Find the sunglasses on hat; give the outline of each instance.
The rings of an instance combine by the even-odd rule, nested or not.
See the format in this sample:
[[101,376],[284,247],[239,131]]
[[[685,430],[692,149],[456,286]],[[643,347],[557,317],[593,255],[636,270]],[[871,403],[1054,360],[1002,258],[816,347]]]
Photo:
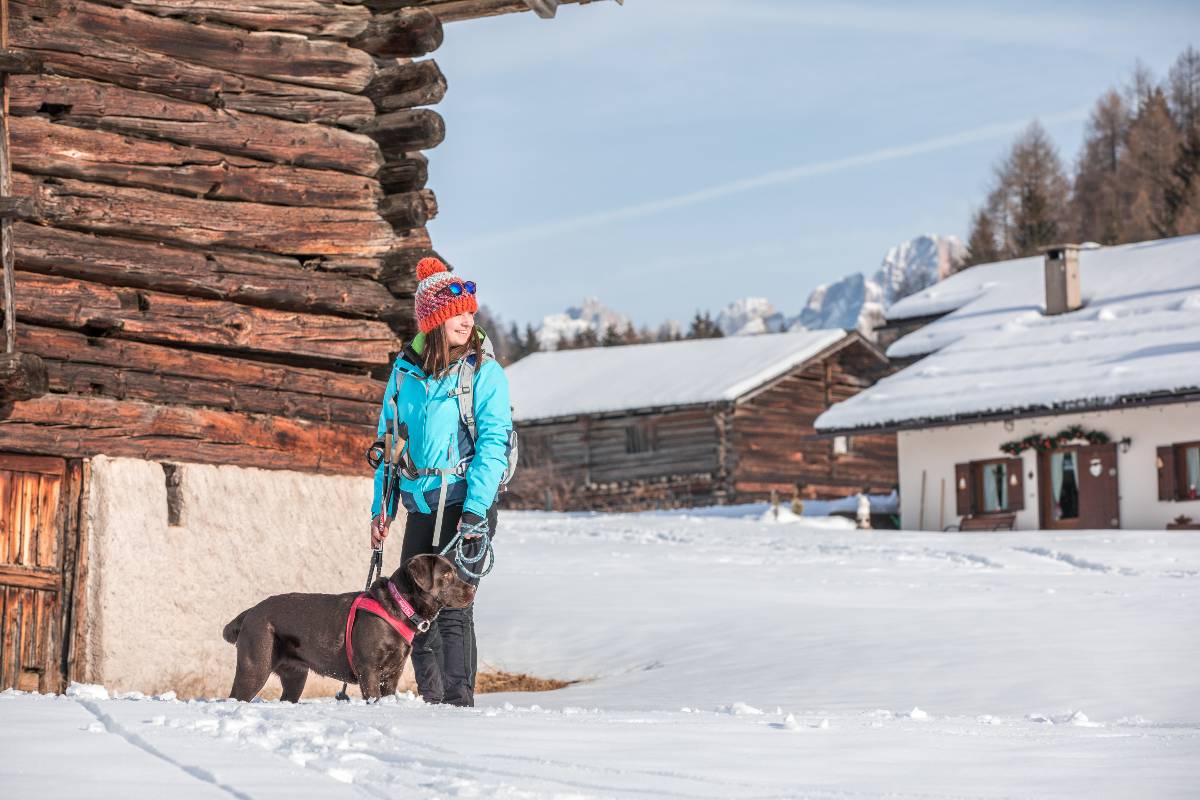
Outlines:
[[451,283],[439,290],[438,294],[449,294],[456,297],[465,294],[474,295],[476,292],[476,284],[472,281],[467,281],[463,282],[457,282]]

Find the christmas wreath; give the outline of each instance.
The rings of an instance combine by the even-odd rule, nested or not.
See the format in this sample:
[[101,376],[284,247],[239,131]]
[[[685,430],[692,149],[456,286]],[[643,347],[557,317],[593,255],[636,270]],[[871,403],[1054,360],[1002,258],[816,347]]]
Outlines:
[[1086,442],[1090,444],[1105,444],[1111,441],[1108,435],[1100,431],[1086,429],[1079,425],[1073,425],[1062,430],[1055,435],[1032,434],[1019,440],[1015,440],[1004,443],[999,448],[1004,452],[1013,456],[1019,456],[1024,450],[1029,449],[1042,452],[1058,449],[1074,442]]

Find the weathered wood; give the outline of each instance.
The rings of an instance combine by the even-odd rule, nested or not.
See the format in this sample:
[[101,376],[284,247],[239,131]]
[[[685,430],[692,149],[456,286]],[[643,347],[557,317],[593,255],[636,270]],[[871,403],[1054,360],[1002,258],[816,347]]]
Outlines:
[[373,280],[303,268],[296,259],[263,254],[196,250],[118,237],[100,236],[70,230],[21,223],[14,226],[17,267],[24,271],[191,296],[227,300],[267,308],[373,319],[396,303],[386,288]]
[[423,191],[392,195],[384,198],[379,207],[379,214],[396,229],[407,230],[423,227],[430,218],[428,206],[428,199]]
[[82,644],[85,626],[86,604],[85,600],[87,548],[87,482],[90,477],[90,466],[81,459],[70,459],[67,464],[64,486],[64,517],[62,525],[63,539],[61,613],[60,623],[61,649],[59,663],[62,668],[60,692],[72,681],[81,680]]
[[380,110],[387,111],[437,104],[444,98],[447,88],[446,78],[434,60],[427,59],[419,61],[398,63],[380,69],[363,93],[372,99]]
[[0,353],[0,403],[24,400],[40,396],[48,391],[48,379],[46,365],[38,356],[28,352]]
[[41,210],[37,196],[17,196],[15,197],[0,197],[0,218],[7,220],[35,220],[40,218]]
[[368,256],[387,252],[393,241],[392,229],[376,212],[350,209],[302,208],[243,202],[199,200],[146,190],[55,178],[39,182],[21,173],[14,175],[14,190],[20,194],[39,194],[45,220],[62,227],[194,246],[254,249],[286,255],[346,254]]
[[30,115],[49,110],[58,122],[169,141],[284,164],[339,170],[364,175],[373,175],[384,162],[378,145],[368,137],[320,124],[298,123],[234,111],[213,109],[201,103],[184,101],[95,81],[57,76],[16,76],[10,79],[12,87],[12,110],[15,115]]
[[422,9],[403,8],[393,12],[373,16],[363,32],[350,41],[350,45],[378,56],[395,57],[418,57],[436,50],[443,42],[443,29],[440,21],[434,14]]
[[428,159],[422,154],[418,152],[402,154],[387,161],[375,176],[385,194],[398,194],[418,190],[426,185],[428,178]]
[[445,125],[441,115],[431,109],[406,109],[380,115],[358,129],[359,133],[369,136],[378,143],[385,156],[392,160],[403,158],[408,152],[433,148],[442,142],[445,136]]
[[197,382],[205,381],[228,387],[230,391],[252,390],[277,390],[306,396],[305,403],[327,399],[374,406],[378,410],[385,384],[363,375],[335,373],[328,370],[289,366],[156,344],[95,336],[61,329],[22,324],[17,327],[22,350],[42,356],[44,361],[123,368],[132,371]]
[[[358,175],[272,163],[172,143],[133,139],[118,133],[56,124],[42,117],[32,116],[11,119],[12,157],[15,168],[28,173],[82,179],[183,194],[214,200],[241,200],[272,204],[374,210],[384,194],[376,180]],[[37,209],[30,206],[20,218],[36,218]]]
[[382,271],[382,259],[376,258],[338,256],[327,256],[304,261],[304,267],[318,271],[338,273],[377,281]]
[[384,323],[255,308],[230,302],[187,297],[139,289],[113,288],[102,284],[30,273],[19,273],[24,290],[17,298],[18,318],[33,323],[93,333],[102,332],[125,339],[264,354],[293,361],[313,360],[364,366],[390,364],[391,355],[400,349],[400,343]]
[[439,254],[430,247],[397,247],[383,256],[383,268],[379,279],[393,295],[400,297],[411,297],[417,285],[415,270],[416,264],[424,257],[436,257],[448,264]]
[[344,39],[352,38],[364,30],[370,17],[370,11],[366,6],[334,2],[330,0],[96,0],[104,5],[125,6],[156,15],[196,22],[214,21],[252,30],[288,32],[323,38]]
[[0,407],[0,437],[8,450],[80,458],[103,454],[159,461],[178,461],[357,475],[370,474],[363,455],[374,433],[369,426],[316,423],[279,416],[254,415],[192,407],[162,406],[140,402],[53,394]]
[[0,564],[0,585],[53,591],[58,589],[61,581],[60,575],[57,571],[50,569],[38,569],[18,567]]
[[[12,354],[14,345],[15,307],[15,285],[12,225],[12,218],[0,215],[0,283],[2,283],[3,309],[5,313],[5,325],[4,332],[8,342],[6,352]],[[9,101],[10,97],[9,76],[0,71],[0,198],[11,198],[13,194],[12,171],[9,126]],[[7,51],[9,44],[10,11],[7,0],[0,0],[0,49]]]
[[315,39],[288,33],[243,31],[229,26],[217,26],[157,16],[133,9],[112,7],[82,0],[37,0],[28,4],[22,0],[12,0],[18,16],[35,29],[47,27],[58,32],[59,36],[73,38],[74,32],[79,31],[113,44],[131,46],[188,63],[259,78],[355,93],[361,92],[378,72],[373,59],[361,50],[336,41]]
[[0,73],[7,74],[29,74],[40,73],[44,68],[40,58],[34,54],[26,51],[15,50],[6,47],[0,49]]
[[206,104],[219,108],[246,111],[283,119],[350,126],[360,125],[374,116],[375,110],[370,98],[347,92],[237,74],[227,70],[191,63],[130,44],[106,40],[93,34],[70,13],[50,19],[40,18],[39,7],[14,3],[13,42],[21,49],[35,51],[47,67],[62,75],[102,80],[132,89],[148,91],[179,99]]

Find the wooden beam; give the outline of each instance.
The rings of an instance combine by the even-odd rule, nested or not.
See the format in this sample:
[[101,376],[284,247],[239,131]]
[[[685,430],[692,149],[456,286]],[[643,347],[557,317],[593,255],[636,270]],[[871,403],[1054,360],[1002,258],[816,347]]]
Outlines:
[[[65,177],[175,193],[213,200],[237,200],[282,205],[375,210],[384,193],[378,182],[370,178],[327,169],[315,169],[268,162],[174,143],[132,138],[119,133],[57,124],[39,115],[11,118],[12,160],[15,168],[27,173]],[[20,218],[34,218],[36,210],[30,206]]]
[[61,587],[61,575],[55,570],[34,569],[0,564],[0,584],[24,588],[48,591],[58,591]]
[[339,373],[326,370],[257,361],[246,358],[187,350],[165,345],[90,335],[74,331],[23,324],[16,330],[22,350],[39,355],[49,363],[54,361],[87,366],[118,367],[171,379],[209,382],[226,387],[233,395],[245,390],[278,390],[307,397],[307,402],[323,399],[378,406],[383,396],[384,383],[364,375]]
[[[177,143],[282,164],[334,170],[370,176],[384,163],[378,145],[368,137],[322,124],[294,122],[235,111],[215,109],[207,105],[90,80],[56,76],[16,76],[12,78],[12,114],[29,116],[49,111],[57,123],[94,128]],[[374,108],[365,97],[370,111],[366,119],[374,117]]]
[[200,200],[141,189],[118,187],[63,178],[41,183],[20,172],[14,178],[14,191],[20,194],[39,194],[44,219],[52,224],[79,230],[201,247],[225,247],[257,250],[285,255],[347,255],[370,256],[385,253],[393,243],[392,227],[374,211],[347,209],[305,208],[242,202]]
[[425,186],[428,179],[428,160],[422,153],[416,152],[397,155],[388,160],[375,176],[385,194],[398,194],[417,190]]
[[363,92],[375,102],[377,108],[385,112],[420,106],[436,105],[444,98],[447,88],[446,78],[434,60],[425,60],[393,64],[380,70]]
[[379,214],[395,228],[401,230],[407,230],[423,227],[430,218],[426,197],[423,191],[386,196],[380,205]]
[[385,157],[395,159],[404,157],[408,152],[434,148],[443,141],[445,136],[445,125],[442,116],[431,109],[408,109],[382,114],[357,130],[377,142]]
[[367,6],[318,0],[96,0],[104,5],[125,6],[158,16],[197,22],[219,22],[250,30],[288,32],[314,37],[337,39],[353,38],[364,30],[371,15]]
[[0,48],[0,73],[9,74],[33,74],[42,72],[43,66],[41,60],[35,54],[25,51],[6,48]]
[[[0,283],[2,283],[3,307],[5,315],[6,354],[14,353],[16,314],[15,272],[13,248],[12,219],[4,215],[0,220]],[[9,75],[0,71],[0,198],[11,198],[13,194],[12,170],[9,128],[9,102],[10,98]],[[11,12],[8,0],[0,0],[0,50],[8,50]]]
[[198,297],[231,301],[264,308],[372,319],[391,309],[395,302],[385,287],[373,280],[340,273],[306,268],[296,259],[266,254],[194,249],[114,236],[102,236],[46,226],[19,223],[14,226],[16,265],[22,271]]
[[193,298],[147,290],[115,288],[96,283],[22,272],[19,277],[25,289],[16,299],[17,318],[32,323],[133,340],[266,355],[293,363],[312,361],[366,367],[390,364],[392,355],[400,350],[400,343],[384,323],[368,320],[351,320],[332,316],[261,309],[224,301]]
[[382,57],[418,57],[434,51],[440,46],[443,40],[443,30],[439,18],[427,10],[415,8],[403,8],[394,12],[376,15],[372,17],[363,33],[351,40],[350,45]]
[[46,366],[39,356],[24,352],[7,352],[0,355],[0,404],[20,400],[24,400],[40,396],[48,391],[48,380]]
[[371,473],[363,455],[374,434],[372,426],[309,422],[286,417],[247,414],[199,408],[155,405],[135,401],[53,394],[0,407],[0,437],[8,451],[84,458],[102,454],[158,461],[177,461],[366,476]]
[[290,120],[352,126],[363,123],[375,114],[371,99],[351,92],[241,74],[215,66],[194,63],[127,42],[109,40],[95,34],[82,17],[83,4],[78,2],[29,5],[13,1],[12,37],[19,49],[32,51],[58,74],[105,81],[129,88],[226,109],[245,111]]

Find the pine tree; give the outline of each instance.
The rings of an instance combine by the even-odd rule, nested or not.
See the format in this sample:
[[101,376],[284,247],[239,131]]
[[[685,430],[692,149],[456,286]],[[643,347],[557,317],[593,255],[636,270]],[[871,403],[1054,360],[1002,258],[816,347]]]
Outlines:
[[1036,254],[1042,248],[1062,241],[1067,235],[1066,218],[1069,194],[1068,183],[1058,154],[1044,129],[1035,120],[1018,139],[1001,169],[999,187],[1005,196],[1006,207],[1011,209],[1010,228],[1005,238],[1010,247],[1007,257],[1018,257]]
[[690,339],[713,338],[721,338],[724,334],[712,319],[710,313],[706,311],[702,313],[697,311],[693,320],[686,338]]
[[1169,74],[1169,108],[1181,138],[1174,171],[1178,179],[1176,190],[1168,194],[1167,201],[1171,211],[1175,230],[1181,235],[1200,232],[1200,52],[1189,46],[1177,59]]
[[1125,158],[1120,161],[1119,181],[1127,196],[1127,226],[1124,237],[1126,241],[1138,241],[1177,235],[1175,220],[1179,202],[1172,203],[1184,190],[1183,182],[1174,170],[1183,139],[1170,114],[1164,92],[1156,88],[1140,107],[1129,128]]
[[603,336],[600,342],[601,346],[610,347],[625,344],[621,333],[615,325],[609,324],[605,329]]
[[996,232],[989,213],[987,209],[979,209],[972,219],[971,227],[967,245],[967,254],[959,270],[982,263],[989,263],[1002,259],[997,245]]
[[1093,241],[1108,245],[1123,242],[1126,216],[1119,176],[1119,166],[1125,151],[1125,142],[1131,121],[1130,109],[1118,92],[1111,90],[1094,106],[1085,130],[1085,140],[1076,168],[1071,203],[1075,240],[1080,241]]
[[523,357],[541,351],[541,342],[537,331],[532,324],[527,323],[521,346]]

